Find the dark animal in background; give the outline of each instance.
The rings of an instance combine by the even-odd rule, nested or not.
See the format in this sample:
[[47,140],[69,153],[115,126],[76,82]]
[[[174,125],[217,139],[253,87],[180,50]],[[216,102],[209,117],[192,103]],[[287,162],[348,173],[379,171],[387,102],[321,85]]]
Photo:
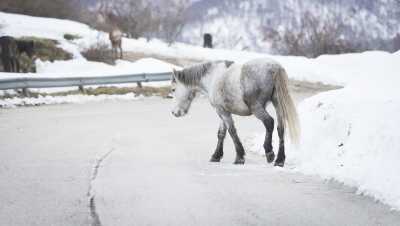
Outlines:
[[[121,60],[123,57],[122,42],[122,38],[123,34],[122,33],[119,29],[115,28],[109,33],[109,38],[111,43],[112,49],[112,54],[114,59],[120,58]],[[120,53],[118,57],[118,49]]]
[[19,53],[20,54],[26,53],[28,57],[32,59],[35,58],[35,48],[34,41],[30,40],[17,40],[17,44]]
[[0,39],[1,55],[1,59],[3,66],[5,72],[20,72],[20,64],[19,59],[22,53],[26,53],[28,57],[32,59],[34,57],[35,53],[34,43],[33,41],[23,40],[17,40],[14,38],[10,36],[2,36]]
[[20,68],[19,62],[18,59],[19,54],[18,47],[16,40],[14,38],[7,36],[2,36],[4,37],[0,37],[1,55],[2,64],[5,72],[19,72]]
[[212,35],[208,33],[204,34],[204,38],[203,36],[204,42],[203,47],[206,48],[213,48],[213,44]]

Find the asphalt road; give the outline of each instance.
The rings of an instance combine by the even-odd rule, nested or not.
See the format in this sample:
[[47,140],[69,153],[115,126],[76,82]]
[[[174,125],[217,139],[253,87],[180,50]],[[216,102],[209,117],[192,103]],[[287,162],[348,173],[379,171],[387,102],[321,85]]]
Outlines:
[[[232,141],[227,137],[225,144],[225,155],[222,163],[209,163],[208,159],[215,148],[218,120],[213,110],[204,99],[196,101],[187,117],[176,119],[170,113],[172,100],[154,98],[142,100],[47,106],[31,108],[0,109],[0,225],[202,225],[396,225],[400,225],[400,214],[367,197],[356,195],[354,189],[314,177],[275,168],[267,164],[262,156],[250,153],[246,157],[246,164],[242,166],[233,165],[234,151]],[[236,118],[239,136],[243,138],[264,130],[262,126],[255,118]]]

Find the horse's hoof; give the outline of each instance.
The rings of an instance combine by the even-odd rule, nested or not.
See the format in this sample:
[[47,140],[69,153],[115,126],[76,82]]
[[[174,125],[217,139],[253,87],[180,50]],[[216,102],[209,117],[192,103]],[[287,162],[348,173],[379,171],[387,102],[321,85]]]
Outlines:
[[217,157],[212,156],[210,160],[210,162],[221,162],[219,161],[223,158],[221,157],[217,158]]
[[275,161],[274,166],[283,167],[284,167],[284,162],[276,162]]
[[239,158],[241,157],[236,157],[234,164],[244,164],[245,163],[245,159],[243,157]]
[[272,163],[275,157],[275,155],[273,151],[266,153],[266,158],[268,163]]

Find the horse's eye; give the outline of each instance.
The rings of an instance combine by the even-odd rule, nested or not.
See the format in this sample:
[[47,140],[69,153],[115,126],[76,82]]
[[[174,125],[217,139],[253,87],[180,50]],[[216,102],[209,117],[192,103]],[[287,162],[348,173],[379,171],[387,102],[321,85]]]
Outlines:
[[171,92],[175,92],[176,89],[174,88],[170,89],[173,91]]

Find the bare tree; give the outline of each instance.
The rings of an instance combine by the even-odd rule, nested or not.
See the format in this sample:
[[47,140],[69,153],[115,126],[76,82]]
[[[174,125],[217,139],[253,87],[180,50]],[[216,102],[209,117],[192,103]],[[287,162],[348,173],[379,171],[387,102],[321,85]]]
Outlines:
[[185,25],[186,13],[187,8],[189,4],[188,0],[171,0],[167,1],[163,2],[169,6],[163,7],[164,10],[161,15],[162,18],[160,24],[160,38],[164,39],[167,43],[171,44],[176,41],[177,37],[181,34],[183,29]]
[[174,42],[181,32],[185,23],[185,14],[188,4],[188,0],[167,0],[158,2],[158,4],[153,4],[153,1],[145,0],[99,0],[98,14],[100,15],[103,21],[103,29],[108,31],[114,27],[117,27],[126,33],[130,37],[135,38],[144,37],[148,39],[155,37],[160,38],[170,43]]
[[279,32],[273,29],[264,29],[266,38],[272,41],[272,47],[277,52],[290,55],[301,55],[311,57],[316,57],[323,54],[336,54],[363,50],[362,46],[358,45],[355,41],[351,42],[344,38],[344,26],[340,18],[336,18],[329,20],[320,20],[307,11],[302,17],[299,31],[294,31],[287,29],[282,32]]
[[98,14],[101,18],[102,26],[103,30],[109,31],[114,28],[117,27],[127,34],[130,37],[134,38],[145,37],[149,37],[154,32],[158,30],[160,20],[153,9],[152,5],[148,1],[142,0],[99,0]]

